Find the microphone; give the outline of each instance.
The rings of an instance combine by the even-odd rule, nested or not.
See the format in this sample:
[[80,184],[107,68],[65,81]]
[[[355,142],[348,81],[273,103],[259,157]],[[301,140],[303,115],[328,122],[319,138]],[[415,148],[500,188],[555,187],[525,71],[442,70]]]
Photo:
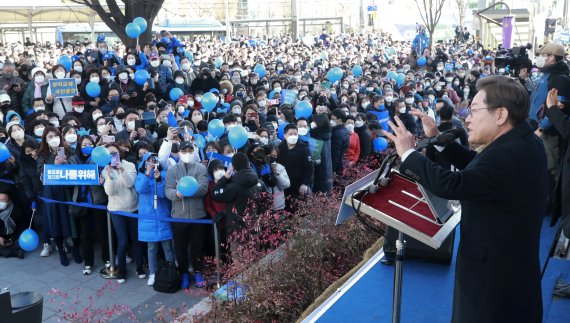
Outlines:
[[426,139],[420,140],[417,144],[415,150],[418,151],[422,150],[428,147],[436,145],[445,147],[446,146],[453,143],[460,135],[461,131],[455,128],[445,131],[437,136]]

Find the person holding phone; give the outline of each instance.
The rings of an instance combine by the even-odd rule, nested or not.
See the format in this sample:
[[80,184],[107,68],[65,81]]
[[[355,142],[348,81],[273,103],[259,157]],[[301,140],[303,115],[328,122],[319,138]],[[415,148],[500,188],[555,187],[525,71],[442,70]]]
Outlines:
[[119,284],[125,283],[127,275],[126,268],[126,260],[129,238],[133,241],[133,250],[137,268],[137,276],[142,279],[146,278],[146,274],[143,269],[143,252],[142,247],[138,239],[138,222],[136,219],[113,214],[114,211],[118,211],[135,213],[138,209],[138,195],[134,186],[137,172],[134,164],[122,158],[122,150],[118,144],[114,143],[110,143],[105,145],[111,155],[111,164],[105,167],[103,171],[104,184],[103,184],[105,192],[108,196],[108,201],[107,208],[111,215],[112,223],[118,238],[117,252],[118,264],[118,269],[117,280]]
[[124,119],[124,129],[115,135],[115,141],[130,141],[135,143],[139,140],[142,140],[152,144],[154,143],[154,139],[149,132],[142,127],[142,123],[139,115],[137,111],[133,109],[130,109],[126,111]]
[[[69,266],[69,261],[63,245],[64,240],[72,236],[72,225],[69,218],[67,205],[56,203],[43,203],[43,222],[48,233],[55,241],[60,255],[60,261],[63,266]],[[55,165],[67,164],[72,152],[57,128],[48,125],[43,132],[38,152],[37,167],[37,173],[39,177],[43,176],[44,165],[49,164],[57,164]],[[44,185],[40,195],[46,198],[61,201],[68,201],[67,186]],[[76,263],[80,263],[83,261],[79,251],[79,239],[73,238],[74,243],[72,248],[73,258]]]
[[21,213],[21,208],[15,207],[11,197],[12,193],[9,186],[5,185],[1,185],[0,188],[0,256],[8,258],[9,257],[15,257],[24,258],[24,251],[19,246],[17,242],[18,237],[25,228],[25,221]]

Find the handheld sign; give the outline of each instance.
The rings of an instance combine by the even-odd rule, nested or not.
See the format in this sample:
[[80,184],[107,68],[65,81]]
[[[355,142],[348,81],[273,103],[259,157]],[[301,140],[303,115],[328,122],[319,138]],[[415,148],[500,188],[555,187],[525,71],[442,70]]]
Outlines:
[[44,165],[43,178],[44,185],[99,185],[99,173],[98,166],[94,164],[65,164],[61,165],[49,164]]
[[68,79],[53,79],[49,81],[51,94],[53,94],[56,98],[60,98],[71,97],[78,95],[77,84],[75,78],[70,78]]

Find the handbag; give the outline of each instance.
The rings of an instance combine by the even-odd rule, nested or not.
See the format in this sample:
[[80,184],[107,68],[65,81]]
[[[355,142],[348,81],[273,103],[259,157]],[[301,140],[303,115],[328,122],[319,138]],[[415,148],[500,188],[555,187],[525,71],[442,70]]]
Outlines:
[[[69,205],[68,210],[69,215],[76,218],[82,218],[88,215],[88,209],[84,207],[81,206]],[[72,202],[82,202],[84,201],[80,201],[79,194],[79,187],[75,185],[72,198]]]

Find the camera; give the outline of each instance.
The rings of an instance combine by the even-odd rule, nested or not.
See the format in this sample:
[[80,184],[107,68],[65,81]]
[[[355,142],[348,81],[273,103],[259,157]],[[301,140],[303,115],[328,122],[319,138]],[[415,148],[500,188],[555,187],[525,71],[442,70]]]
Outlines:
[[518,77],[521,69],[526,68],[528,72],[532,67],[532,63],[530,59],[527,51],[532,49],[532,44],[528,43],[528,44],[524,46],[514,47],[510,49],[504,49],[500,45],[495,58],[495,65],[497,69],[503,68],[509,71],[510,75],[514,77]]

